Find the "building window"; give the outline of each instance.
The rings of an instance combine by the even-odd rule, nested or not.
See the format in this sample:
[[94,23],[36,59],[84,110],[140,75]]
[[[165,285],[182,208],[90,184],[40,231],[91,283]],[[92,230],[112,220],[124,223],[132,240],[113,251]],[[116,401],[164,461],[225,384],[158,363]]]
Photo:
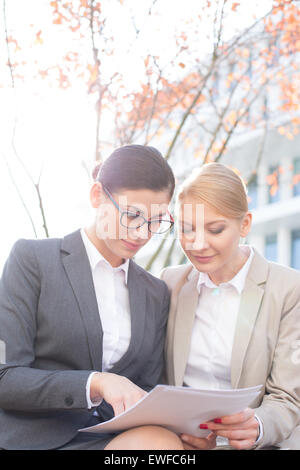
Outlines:
[[255,178],[249,184],[247,189],[248,195],[248,202],[249,210],[252,210],[258,207],[258,187],[257,178],[255,175]]
[[265,257],[270,261],[277,262],[277,234],[274,234],[266,236],[265,241]]
[[279,201],[280,199],[280,174],[279,167],[277,166],[271,166],[269,169],[269,174],[267,178],[268,188],[268,200],[269,204],[275,203]]
[[292,247],[291,266],[294,268],[300,270],[300,230],[297,230],[292,232]]
[[300,157],[294,160],[293,171],[293,196],[299,196],[300,194]]

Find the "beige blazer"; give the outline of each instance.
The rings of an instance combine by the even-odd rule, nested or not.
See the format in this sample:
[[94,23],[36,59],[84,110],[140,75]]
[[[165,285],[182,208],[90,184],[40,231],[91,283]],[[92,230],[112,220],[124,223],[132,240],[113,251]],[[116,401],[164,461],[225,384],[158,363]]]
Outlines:
[[[257,448],[273,445],[295,449],[300,449],[300,419],[300,272],[268,261],[254,249],[254,255],[243,290],[238,314],[231,359],[231,380],[232,388],[241,388],[263,384],[261,395],[250,405],[263,423],[264,435]],[[167,383],[174,385],[182,385],[190,349],[191,336],[198,299],[197,275],[190,280],[186,279],[193,266],[189,264],[165,268],[160,276],[167,284],[171,292],[171,301],[165,349]]]

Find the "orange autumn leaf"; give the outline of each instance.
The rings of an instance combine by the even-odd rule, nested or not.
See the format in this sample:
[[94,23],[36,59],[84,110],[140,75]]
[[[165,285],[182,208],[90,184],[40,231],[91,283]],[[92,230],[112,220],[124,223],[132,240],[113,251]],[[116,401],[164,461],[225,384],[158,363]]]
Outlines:
[[67,76],[65,75],[61,69],[59,69],[59,84],[60,88],[66,89],[67,88],[70,86],[70,83]]
[[293,119],[291,120],[294,125],[299,125],[300,123],[300,117],[293,117],[295,118],[291,118]]
[[298,185],[296,184],[300,183],[300,174],[296,174],[298,175],[294,175],[292,179],[292,184],[294,185]]
[[266,177],[266,181],[268,185],[273,186],[271,185],[276,185],[277,183],[277,175],[278,174],[274,173],[272,174],[271,174]]
[[41,37],[42,32],[41,30],[36,34],[36,38],[34,42],[35,45],[42,45],[43,43],[43,39]]
[[177,125],[174,121],[170,120],[168,122],[169,127],[174,129],[177,128]]
[[192,140],[190,138],[186,138],[184,141],[184,144],[185,148],[190,148],[192,144]]
[[270,192],[271,196],[275,196],[276,192],[277,194],[278,189],[278,185],[275,185],[275,184],[271,187]]
[[15,48],[14,52],[16,53],[16,52],[21,50],[21,48],[19,46],[17,41],[11,36],[10,35],[7,39],[8,44],[9,43],[11,43],[15,44]]
[[89,83],[94,83],[98,77],[98,69],[97,65],[93,65],[89,64],[88,65],[87,67],[90,73]]
[[216,141],[212,146],[212,153],[216,154],[217,153],[220,151],[223,145],[223,142],[220,142]]
[[53,24],[57,24],[58,25],[62,24],[62,20],[61,16],[59,16],[53,20]]
[[75,32],[80,29],[80,23],[79,23],[75,26],[70,26],[70,30],[73,32]]
[[237,112],[234,110],[233,110],[228,114],[227,119],[227,121],[232,125],[234,125],[236,121],[237,116]]
[[226,86],[228,89],[231,85],[231,84],[235,78],[234,74],[233,73],[229,73],[227,76],[226,82]]
[[204,155],[204,150],[203,146],[199,146],[201,147],[193,153],[193,158],[198,159],[203,159]]
[[44,79],[48,76],[48,70],[39,70],[39,74],[43,80]]

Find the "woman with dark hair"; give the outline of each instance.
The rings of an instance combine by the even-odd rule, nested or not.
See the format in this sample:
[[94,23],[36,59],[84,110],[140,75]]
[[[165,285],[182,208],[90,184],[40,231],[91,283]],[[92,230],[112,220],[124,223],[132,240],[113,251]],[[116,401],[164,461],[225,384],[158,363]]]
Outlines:
[[169,296],[166,284],[139,267],[131,258],[151,239],[153,233],[164,233],[172,227],[173,220],[167,209],[174,190],[174,176],[167,162],[155,148],[138,145],[131,145],[117,149],[101,166],[90,192],[91,203],[96,212],[95,220],[90,226],[77,230],[61,239],[57,238],[37,240],[20,239],[14,245],[5,265],[0,283],[0,340],[5,347],[5,356],[0,367],[0,448],[9,449],[183,449],[179,436],[161,427],[146,426],[116,434],[81,433],[77,430],[111,418],[129,408],[139,400],[157,383],[161,373],[163,347],[169,302]]

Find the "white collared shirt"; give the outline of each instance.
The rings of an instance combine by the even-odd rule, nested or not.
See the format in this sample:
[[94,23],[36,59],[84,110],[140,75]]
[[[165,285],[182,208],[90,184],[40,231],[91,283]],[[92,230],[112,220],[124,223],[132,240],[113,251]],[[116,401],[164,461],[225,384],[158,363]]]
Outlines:
[[[117,267],[112,267],[110,263],[105,259],[94,245],[89,239],[83,228],[80,231],[91,267],[92,275],[103,332],[103,343],[102,372],[110,370],[115,363],[122,357],[127,350],[131,339],[131,323],[129,297],[127,285],[129,262],[128,258],[125,263]],[[102,401],[93,404],[90,399],[90,382],[92,377],[92,373],[89,377],[87,385],[87,400],[89,409]]]
[[[193,388],[216,389],[231,389],[231,358],[236,322],[240,304],[241,296],[249,269],[255,252],[251,247],[242,246],[249,257],[238,273],[229,281],[218,285],[214,284],[207,273],[200,272],[193,268],[188,277],[189,280],[198,275],[197,289],[199,296],[191,339],[190,351],[184,377],[184,384]],[[259,419],[260,433],[257,443],[262,435],[262,426]]]
[[241,295],[253,256],[253,251],[250,247],[250,253],[246,262],[241,269],[230,281],[222,283],[218,286],[211,280],[207,273],[199,272],[194,267],[188,277],[189,281],[193,276],[198,276],[197,289],[199,293],[199,297],[191,340],[190,352],[184,378],[184,383],[189,386],[196,388],[203,388],[207,389],[218,388],[231,388],[231,355],[236,322],[240,301]]

